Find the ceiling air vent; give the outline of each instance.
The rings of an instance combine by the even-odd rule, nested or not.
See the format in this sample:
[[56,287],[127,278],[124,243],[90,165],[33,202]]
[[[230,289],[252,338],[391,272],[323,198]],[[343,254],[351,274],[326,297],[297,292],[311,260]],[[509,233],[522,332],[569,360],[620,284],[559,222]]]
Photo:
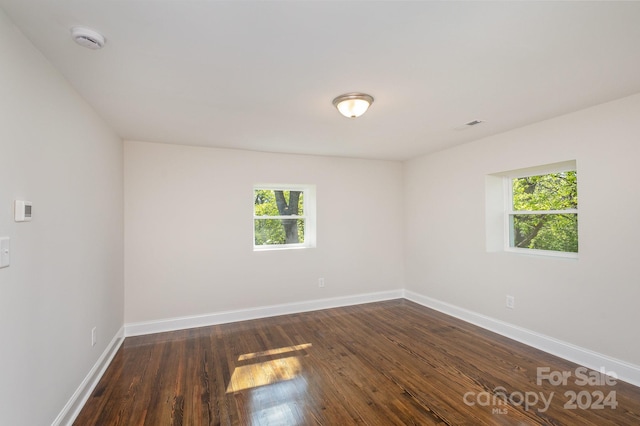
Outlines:
[[483,123],[483,121],[481,120],[475,120],[465,123],[466,126],[474,126]]
[[87,48],[94,50],[101,49],[105,43],[105,39],[102,35],[95,31],[86,28],[80,27],[75,27],[71,29],[72,38],[75,42],[80,45]]

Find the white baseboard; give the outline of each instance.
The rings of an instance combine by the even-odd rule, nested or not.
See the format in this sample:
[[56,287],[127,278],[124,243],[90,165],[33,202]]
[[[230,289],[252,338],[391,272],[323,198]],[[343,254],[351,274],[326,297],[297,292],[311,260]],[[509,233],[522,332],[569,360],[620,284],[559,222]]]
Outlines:
[[489,317],[407,290],[403,293],[406,299],[449,315],[525,344],[559,357],[597,371],[603,369],[607,372],[615,372],[618,379],[640,387],[640,366],[636,365],[601,354],[554,338]]
[[124,340],[124,327],[121,327],[108,345],[103,353],[94,365],[52,424],[52,426],[71,426],[106,370]]
[[220,312],[202,315],[173,318],[125,324],[125,337],[200,327],[235,322],[310,311],[382,301],[387,300],[402,298],[405,291],[397,290],[357,295],[323,299],[253,308],[249,309]]

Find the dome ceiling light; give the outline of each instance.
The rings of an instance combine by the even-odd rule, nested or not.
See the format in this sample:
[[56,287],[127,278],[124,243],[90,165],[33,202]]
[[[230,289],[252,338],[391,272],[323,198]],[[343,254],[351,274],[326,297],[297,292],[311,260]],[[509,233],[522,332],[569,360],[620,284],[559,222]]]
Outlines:
[[369,106],[373,103],[374,99],[372,96],[362,93],[347,93],[337,97],[333,100],[333,104],[344,117],[351,118],[356,118],[364,114],[368,110]]

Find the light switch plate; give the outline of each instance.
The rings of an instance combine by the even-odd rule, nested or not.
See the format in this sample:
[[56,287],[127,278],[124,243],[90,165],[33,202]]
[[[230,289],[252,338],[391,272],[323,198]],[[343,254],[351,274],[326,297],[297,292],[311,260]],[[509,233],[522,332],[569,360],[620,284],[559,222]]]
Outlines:
[[0,240],[0,268],[8,267],[10,264],[10,237],[2,237]]

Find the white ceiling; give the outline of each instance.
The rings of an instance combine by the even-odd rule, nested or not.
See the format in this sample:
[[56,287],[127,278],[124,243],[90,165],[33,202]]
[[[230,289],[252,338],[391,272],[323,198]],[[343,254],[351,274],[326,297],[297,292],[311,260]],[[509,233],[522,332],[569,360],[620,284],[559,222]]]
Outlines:
[[[446,2],[134,0],[0,0],[1,6],[27,36],[123,139],[268,151],[402,160],[625,96],[640,92],[640,2]],[[361,90],[376,98],[368,113],[357,119],[342,118],[330,103],[336,95]],[[76,45],[70,38],[69,28],[80,25],[95,29],[108,38],[105,48],[95,52]],[[486,122],[471,128],[463,124],[477,118]]]

